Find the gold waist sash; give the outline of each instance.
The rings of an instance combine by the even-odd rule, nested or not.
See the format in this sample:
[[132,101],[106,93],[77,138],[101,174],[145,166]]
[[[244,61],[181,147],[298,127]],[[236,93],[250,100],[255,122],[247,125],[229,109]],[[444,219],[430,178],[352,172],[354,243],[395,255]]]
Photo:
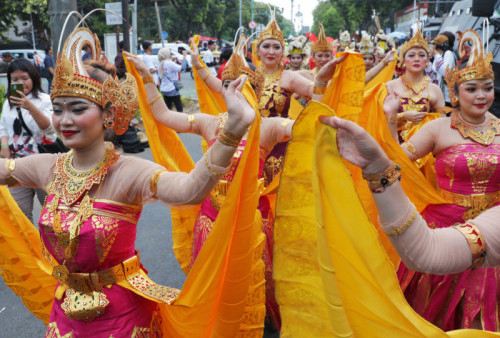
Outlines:
[[440,192],[443,197],[453,204],[461,206],[467,209],[466,213],[462,217],[464,220],[471,219],[476,217],[482,212],[492,207],[496,204],[500,202],[500,191],[490,192],[492,193],[474,194],[466,195],[455,193],[445,190],[441,190]]

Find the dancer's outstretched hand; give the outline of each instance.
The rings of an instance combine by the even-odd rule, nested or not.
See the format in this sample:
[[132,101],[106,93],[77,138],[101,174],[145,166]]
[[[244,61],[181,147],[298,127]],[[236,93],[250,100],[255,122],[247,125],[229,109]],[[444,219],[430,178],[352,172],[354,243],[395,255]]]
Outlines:
[[317,75],[317,79],[322,82],[327,83],[333,76],[335,72],[336,68],[339,63],[343,62],[346,57],[346,55],[344,55],[339,58],[334,58],[322,67],[320,71],[319,71]]
[[365,174],[373,174],[383,172],[391,162],[380,146],[371,135],[362,128],[352,121],[346,120],[331,116],[320,116],[319,119],[324,124],[337,128],[337,142],[340,155],[348,161],[361,168]]
[[148,68],[147,67],[141,59],[136,55],[127,52],[123,52],[126,54],[128,60],[134,63],[135,67],[138,72],[143,78],[151,75]]
[[241,92],[241,90],[248,76],[243,76],[232,82],[229,85],[223,92],[223,96],[228,110],[228,119],[225,128],[229,131],[240,136],[244,135],[255,118],[255,111],[248,102]]

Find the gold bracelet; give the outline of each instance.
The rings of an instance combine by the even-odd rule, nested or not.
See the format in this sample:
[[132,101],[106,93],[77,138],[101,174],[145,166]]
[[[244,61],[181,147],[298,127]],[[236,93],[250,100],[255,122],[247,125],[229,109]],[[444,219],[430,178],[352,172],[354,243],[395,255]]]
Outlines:
[[8,177],[6,178],[6,182],[8,187],[14,187],[19,186],[19,182],[13,177],[11,176],[13,171],[14,171],[16,164],[15,160],[13,159],[7,159],[5,166],[8,172]]
[[154,97],[151,101],[148,102],[148,106],[149,104],[150,106],[154,103],[161,97],[163,96],[160,94],[158,94],[158,95]]
[[160,177],[165,173],[169,171],[165,169],[156,169],[151,176],[150,181],[150,190],[155,198],[156,198],[157,192],[157,187]]
[[389,119],[389,123],[397,123],[397,116],[390,116]]
[[204,66],[200,64],[201,65],[196,65],[193,67],[197,70],[199,70],[205,68]]
[[404,116],[404,112],[400,112],[402,113],[398,113],[397,116],[397,120],[406,120]]
[[327,87],[319,87],[315,85],[313,88],[313,94],[317,94],[321,95],[326,93],[326,91]]
[[413,212],[406,222],[402,225],[394,229],[387,233],[386,234],[386,235],[391,236],[395,236],[399,235],[407,229],[412,223],[415,219],[417,215],[417,211],[415,207],[414,208]]
[[187,116],[188,122],[190,125],[194,125],[195,123],[195,117],[194,113],[192,114],[188,114]]
[[218,177],[222,176],[226,173],[224,172],[219,172],[210,166],[208,160],[208,154],[206,154],[205,157],[205,162],[204,160],[205,165],[211,174]]
[[410,158],[413,162],[416,158],[416,148],[413,143],[409,142],[411,141],[407,141],[405,142],[401,145],[406,147],[406,148],[410,153]]
[[485,259],[486,253],[486,244],[479,229],[474,224],[468,223],[454,225],[453,227],[462,233],[466,239],[468,243],[471,250],[472,258],[472,263],[469,269],[474,269],[482,265]]
[[374,193],[379,193],[384,192],[387,187],[391,185],[398,180],[401,180],[401,175],[400,173],[401,169],[396,163],[391,163],[382,173],[376,174],[363,174],[363,178],[367,181],[369,189]]
[[228,131],[224,128],[219,133],[217,136],[218,141],[224,145],[236,148],[238,147],[241,141],[242,137],[234,134]]
[[148,76],[142,78],[144,86],[145,85],[148,83],[151,83],[156,85],[154,78],[152,75],[148,75]]

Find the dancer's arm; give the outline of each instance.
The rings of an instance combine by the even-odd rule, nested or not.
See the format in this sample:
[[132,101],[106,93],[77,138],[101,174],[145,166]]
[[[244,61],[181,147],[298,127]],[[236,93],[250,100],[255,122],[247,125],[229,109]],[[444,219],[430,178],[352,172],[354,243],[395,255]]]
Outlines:
[[370,81],[382,71],[388,64],[394,60],[395,51],[391,49],[386,55],[383,60],[366,72],[365,77],[365,83],[367,83]]
[[198,72],[203,81],[214,91],[218,93],[222,93],[222,81],[216,77],[212,75],[210,71],[200,62],[198,46],[194,46],[193,50],[191,51],[191,55],[192,65]]
[[414,161],[434,151],[434,147],[439,134],[440,129],[443,125],[442,121],[438,120],[434,120],[426,124],[413,135],[408,141],[400,145],[410,160]]
[[260,144],[266,151],[270,152],[277,143],[290,141],[292,136],[292,129],[295,121],[287,118],[277,117],[262,118],[260,140]]
[[[483,266],[498,266],[500,262],[500,232],[497,225],[500,218],[500,208],[496,207],[486,211],[474,220],[469,222],[470,226],[463,227],[461,232],[458,227],[438,229],[430,229],[406,196],[399,182],[395,181],[381,192],[372,193],[375,202],[378,210],[382,227],[405,263],[412,269],[435,274],[445,274],[458,272],[469,268],[474,264],[482,264],[481,250],[474,246],[474,233],[480,233],[486,245],[487,255]],[[333,117],[322,117],[321,121],[326,124],[338,128],[337,137],[340,155],[345,159],[362,168],[364,175],[377,175],[383,173],[392,163],[375,140],[365,131],[353,122]],[[466,234],[472,230],[472,236]]]

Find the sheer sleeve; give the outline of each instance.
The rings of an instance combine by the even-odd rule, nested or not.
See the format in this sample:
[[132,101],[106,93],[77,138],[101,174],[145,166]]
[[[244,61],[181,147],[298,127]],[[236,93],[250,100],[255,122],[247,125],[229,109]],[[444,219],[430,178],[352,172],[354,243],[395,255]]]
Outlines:
[[272,149],[277,143],[284,142],[291,140],[292,128],[294,124],[293,120],[287,118],[277,117],[271,117],[269,118],[263,118],[261,126],[260,145],[267,151],[271,151]]
[[434,145],[437,139],[438,134],[441,121],[439,120],[435,120],[430,122],[425,125],[414,135],[406,142],[401,145],[401,146],[408,157],[413,161],[423,157],[434,150]]
[[38,154],[20,158],[15,160],[15,167],[10,175],[7,166],[7,160],[3,159],[0,162],[0,184],[4,185],[7,184],[7,178],[10,176],[17,180],[21,186],[33,188],[40,188],[45,189],[47,184],[51,181],[53,175],[55,162],[59,154]]

